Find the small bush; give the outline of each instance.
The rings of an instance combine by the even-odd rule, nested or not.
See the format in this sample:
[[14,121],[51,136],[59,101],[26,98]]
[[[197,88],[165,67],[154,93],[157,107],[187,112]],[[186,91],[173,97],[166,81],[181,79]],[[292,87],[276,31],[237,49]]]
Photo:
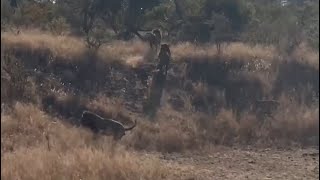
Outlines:
[[57,17],[59,18],[55,18],[47,25],[49,30],[49,31],[57,35],[63,35],[70,30],[70,26],[66,21],[66,19],[62,17]]

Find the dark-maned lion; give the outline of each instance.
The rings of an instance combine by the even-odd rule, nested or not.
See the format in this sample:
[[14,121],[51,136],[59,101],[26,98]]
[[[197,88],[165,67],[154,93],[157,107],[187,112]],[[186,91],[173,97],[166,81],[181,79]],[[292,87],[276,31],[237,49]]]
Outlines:
[[112,135],[114,139],[115,140],[119,140],[125,135],[125,131],[128,131],[133,129],[136,125],[136,121],[135,121],[133,126],[128,128],[125,128],[120,122],[110,119],[106,119],[92,112],[87,111],[83,111],[81,119],[80,124],[88,128],[95,133],[100,133],[104,135],[110,136]]

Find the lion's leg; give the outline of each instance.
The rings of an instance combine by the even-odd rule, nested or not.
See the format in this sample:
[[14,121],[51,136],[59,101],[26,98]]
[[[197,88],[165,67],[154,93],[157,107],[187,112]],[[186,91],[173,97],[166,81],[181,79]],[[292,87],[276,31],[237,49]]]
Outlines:
[[113,139],[115,141],[119,141],[122,137],[121,133],[117,132],[115,134],[114,132]]
[[165,75],[167,76],[168,67],[168,63],[166,66],[165,72],[166,71]]

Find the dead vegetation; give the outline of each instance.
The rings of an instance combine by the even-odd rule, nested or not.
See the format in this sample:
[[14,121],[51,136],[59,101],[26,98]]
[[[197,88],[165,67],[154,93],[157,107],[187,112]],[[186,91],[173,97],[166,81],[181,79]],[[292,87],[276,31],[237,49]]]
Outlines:
[[[2,47],[1,70],[1,98],[2,102],[1,115],[1,177],[8,179],[36,179],[41,176],[45,179],[156,179],[170,179],[173,172],[155,159],[143,159],[136,151],[182,152],[201,149],[209,145],[252,145],[268,147],[309,146],[318,146],[319,132],[319,75],[317,53],[304,49],[298,49],[292,60],[288,61],[281,59],[273,47],[252,47],[239,43],[232,43],[217,57],[214,46],[197,46],[187,43],[170,46],[174,64],[169,71],[166,92],[157,115],[152,122],[141,113],[147,84],[143,83],[144,79],[137,75],[137,69],[146,76],[151,75],[149,65],[141,65],[128,59],[146,54],[146,46],[138,42],[113,42],[103,46],[94,54],[88,53],[83,40],[74,37],[62,36],[52,36],[48,34],[22,31],[19,35],[4,33],[1,38]],[[86,109],[95,112],[106,118],[114,118],[123,123],[129,123],[134,119],[138,119],[138,126],[121,140],[120,144],[111,145],[109,137],[93,140],[92,133],[78,126],[82,111]],[[252,106],[258,101],[275,100],[280,104],[269,112],[273,117],[261,118]],[[29,168],[32,161],[33,169]]]
[[[155,159],[142,159],[133,152],[129,152],[120,147],[112,147],[109,139],[100,139],[100,141],[92,141],[92,134],[88,131],[70,126],[61,122],[39,110],[36,106],[29,104],[22,104],[18,103],[8,115],[2,115],[1,122],[1,151],[2,155],[1,162],[3,166],[1,169],[1,177],[8,179],[37,179],[41,176],[44,179],[56,179],[54,178],[71,179],[77,178],[86,179],[106,179],[164,179],[168,174],[168,170],[164,167]],[[50,138],[51,149],[47,148],[45,134],[48,134]],[[32,161],[32,169],[29,168]]]

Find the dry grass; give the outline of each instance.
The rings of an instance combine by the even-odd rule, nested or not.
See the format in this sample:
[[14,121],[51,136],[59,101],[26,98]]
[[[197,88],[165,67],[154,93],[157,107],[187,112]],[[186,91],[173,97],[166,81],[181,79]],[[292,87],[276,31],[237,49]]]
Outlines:
[[[38,146],[42,144],[47,144],[46,135],[49,135],[51,139],[51,145],[59,144],[59,149],[68,149],[72,147],[76,144],[79,146],[85,144],[86,140],[91,137],[87,133],[83,133],[83,131],[76,131],[73,127],[67,130],[64,126],[64,124],[58,123],[58,119],[49,116],[37,107],[31,104],[26,104],[16,103],[12,111],[2,114],[1,123],[1,135],[2,151],[9,151],[18,149],[22,147],[34,147]],[[77,136],[78,139],[73,139],[71,138]],[[69,141],[65,141],[66,138]]]
[[258,117],[250,111],[242,115],[241,119],[237,120],[236,116],[231,110],[223,109],[215,117],[207,116],[202,117],[198,120],[201,122],[201,128],[197,131],[204,130],[203,138],[207,141],[219,144],[232,145],[230,144],[246,143],[266,146],[273,145],[284,147],[287,145],[298,142],[303,145],[307,145],[316,144],[319,137],[319,108],[316,104],[312,107],[305,106],[293,101],[289,101],[288,97],[283,96],[280,100],[280,106],[272,116],[264,120]]
[[[261,59],[270,60],[274,60],[277,56],[277,52],[274,48],[270,47],[262,46],[256,45],[258,46],[249,46],[245,44],[241,43],[231,43],[223,49],[223,53],[220,56],[221,59],[228,60],[237,59],[248,60],[248,61],[260,58]],[[211,44],[209,45],[204,45],[200,46],[189,43],[181,43],[172,47],[172,52],[174,59],[197,59],[214,59],[217,55],[217,51],[215,46]]]
[[267,136],[275,138],[281,138],[283,139],[288,138],[300,141],[304,143],[309,144],[313,141],[314,142],[318,140],[311,138],[316,138],[319,134],[319,108],[318,104],[315,104],[311,107],[306,106],[289,100],[285,95],[280,98],[281,105],[277,111],[274,116],[275,120],[274,119],[271,125],[273,127],[270,132]]
[[[79,59],[86,51],[85,41],[78,38],[67,36],[54,36],[48,33],[32,30],[24,30],[18,35],[8,32],[2,33],[1,40],[2,44],[9,48],[22,48],[32,52],[40,49],[49,49],[53,57],[57,57],[68,60],[72,60]],[[148,46],[140,41],[132,41],[128,42],[118,41],[114,41],[101,47],[97,54],[103,60],[107,62],[112,60],[122,61],[133,66],[137,63],[143,60],[149,51]],[[260,59],[271,61],[279,58],[279,54],[273,47],[259,46],[260,45],[251,46],[241,43],[232,43],[224,48],[223,53],[220,57],[226,61],[232,59],[239,59],[248,61]],[[171,46],[174,61],[189,59],[188,60],[214,59],[217,55],[216,47],[213,45],[194,45],[190,43],[182,43]],[[318,52],[315,52],[302,44],[301,48],[297,49],[294,54],[297,58],[302,60],[313,66],[318,65],[319,59]]]
[[295,57],[303,63],[305,63],[311,66],[312,66],[318,70],[319,70],[319,52],[314,51],[309,48],[306,44],[303,43],[294,51],[293,56]]
[[198,149],[202,144],[199,134],[197,124],[191,114],[181,114],[173,111],[167,108],[162,108],[157,116],[156,123],[151,123],[146,120],[138,123],[140,124],[126,140],[128,144],[136,149],[140,150],[144,150],[166,152],[182,152],[187,150],[191,150]]
[[[5,48],[25,50],[31,53],[37,51],[41,51],[49,50],[53,59],[62,59],[70,61],[73,60],[82,59],[82,58],[88,50],[87,51],[84,39],[68,36],[56,36],[38,31],[23,31],[18,35],[8,32],[4,32],[1,37],[1,41]],[[148,50],[146,45],[141,42],[129,42],[115,41],[109,44],[106,44],[99,49],[97,56],[101,59],[107,62],[114,60],[123,61],[135,55],[145,54]]]
[[[92,138],[92,134],[84,130],[62,124],[60,121],[53,123],[54,118],[50,117],[33,105],[23,104],[17,103],[14,108],[13,112],[8,115],[2,115],[1,120],[1,161],[2,165],[1,172],[1,177],[5,179],[40,179],[72,179],[142,179],[162,179],[169,175],[168,170],[164,167],[155,159],[142,159],[133,152],[126,151],[120,146],[114,146],[109,139],[99,139],[95,141]],[[46,134],[49,134],[49,149],[47,145]],[[32,168],[29,167],[32,161]]]
[[[29,81],[7,81],[2,85],[1,90],[9,90],[1,94],[2,98],[7,97],[6,105],[10,108],[1,111],[1,176],[6,179],[73,179],[172,179],[173,167],[167,168],[156,158],[144,158],[136,152],[156,151],[163,153],[182,152],[201,149],[205,146],[247,144],[271,146],[285,146],[289,144],[308,145],[317,145],[316,140],[319,136],[319,108],[318,104],[311,105],[303,102],[304,96],[310,94],[314,89],[307,89],[301,93],[302,101],[293,100],[284,90],[279,100],[280,106],[274,113],[273,118],[267,118],[264,122],[248,108],[239,118],[231,108],[226,106],[227,96],[225,92],[214,86],[204,79],[193,80],[188,91],[178,86],[167,92],[169,98],[175,90],[180,97],[183,105],[179,111],[174,110],[169,102],[164,102],[153,122],[137,112],[133,113],[125,107],[127,99],[123,96],[118,97],[105,95],[105,91],[111,83],[102,84],[104,88],[99,91],[93,86],[89,86],[91,92],[86,94],[80,90],[80,94],[74,94],[66,84],[62,84],[56,79],[58,86],[45,80],[40,85],[33,76]],[[1,40],[5,47],[4,51],[14,57],[18,52],[28,54],[23,60],[28,61],[45,51],[51,52],[52,61],[59,60],[78,62],[83,60],[87,50],[82,40],[73,37],[61,36],[57,37],[41,32],[30,32],[24,31],[19,36],[8,33],[4,33]],[[172,46],[173,57],[177,61],[192,60],[198,62],[209,60],[221,60],[225,62],[234,60],[255,61],[261,59],[266,62],[279,60],[276,50],[270,47],[252,47],[239,43],[230,44],[218,58],[215,47],[211,45],[197,46],[187,43]],[[127,125],[131,124],[134,119],[138,120],[138,126],[127,133],[119,144],[114,144],[109,137],[94,138],[93,134],[86,129],[74,126],[67,122],[76,121],[83,109],[89,109],[105,117],[117,119]],[[104,63],[114,60],[133,66],[140,64],[148,50],[146,45],[138,41],[124,42],[117,41],[104,46],[91,58],[96,58]],[[259,66],[250,71],[250,67],[240,73],[235,75],[240,83],[239,87],[232,84],[230,92],[238,93],[242,83],[249,85],[244,87],[252,95],[260,89],[252,81],[256,80],[261,83],[262,92],[267,93],[271,92],[278,77],[274,66],[265,68]],[[298,63],[312,67],[319,62],[318,54],[303,46],[294,53]],[[92,75],[92,79],[87,80],[89,84],[104,83],[106,74],[104,66],[97,64],[100,73],[82,72]],[[209,113],[196,110],[195,101],[205,101],[204,106],[211,106],[209,98],[213,98],[213,102],[217,104],[215,113]],[[27,75],[22,74],[23,68],[8,73],[1,68],[2,79],[16,78]],[[228,85],[225,72],[217,73],[209,69],[204,72]],[[45,98],[50,105],[49,91],[55,96],[53,103],[56,107],[48,112],[43,102]],[[122,75],[133,76],[126,67],[118,70]],[[126,86],[126,93],[136,92],[134,86]],[[186,72],[172,77],[176,78],[181,76],[187,81],[189,77]],[[14,63],[7,63],[8,68],[15,68]],[[122,76],[118,79],[110,79],[115,82],[121,82]],[[13,62],[22,60],[18,56]],[[219,71],[220,63],[209,67],[217,66]],[[124,88],[119,84],[119,89]]]
[[122,99],[116,98],[109,98],[100,94],[95,98],[88,102],[87,106],[91,111],[95,112],[104,117],[115,119],[121,122],[126,126],[130,126],[134,120],[137,120],[138,125],[123,138],[123,145],[129,148],[133,147],[133,149],[166,152],[181,152],[185,150],[196,149],[201,145],[198,132],[198,128],[195,121],[193,120],[194,116],[191,114],[182,114],[174,111],[168,106],[162,108],[155,120],[156,124],[151,122],[146,118],[138,114],[134,114],[125,110]]
[[45,50],[49,49],[53,57],[60,57],[69,60],[76,59],[83,55],[86,49],[85,44],[80,40],[82,39],[66,36],[55,36],[50,34],[46,34],[39,31],[21,31],[21,34],[18,35],[7,32],[2,33],[1,39],[1,43],[4,44],[5,48],[19,49],[23,49],[32,52],[40,50]]
[[[160,164],[157,160],[153,159],[142,160],[137,156],[132,153],[126,152],[118,152],[114,155],[108,151],[89,148],[83,148],[73,149],[67,152],[49,151],[42,147],[36,148],[25,148],[20,149],[14,153],[8,153],[2,158],[1,162],[3,165],[1,169],[1,177],[5,179],[22,179],[27,180],[38,179],[40,178],[45,180],[54,179],[100,179],[121,180],[130,179],[134,180],[145,179],[165,179],[168,174],[168,170]],[[32,161],[32,168],[30,168],[30,164]]]
[[[295,137],[309,137],[319,132],[317,118],[319,114],[318,109],[304,109],[295,114],[299,116],[289,116],[292,111],[297,111],[297,107],[284,105],[288,110],[287,114],[281,116],[277,115],[271,123],[272,127],[265,127],[261,129],[257,126],[257,119],[253,116],[246,116],[240,123],[236,121],[232,112],[227,110],[221,111],[217,117],[201,119],[202,123],[207,123],[202,128],[197,125],[198,117],[190,115],[186,116],[168,109],[163,109],[155,124],[145,121],[139,121],[139,125],[136,130],[126,136],[121,144],[115,146],[109,138],[101,138],[94,140],[92,135],[89,131],[71,126],[51,117],[32,104],[25,104],[17,103],[12,111],[1,115],[1,150],[2,156],[1,161],[2,165],[1,176],[6,179],[37,179],[41,177],[45,179],[126,179],[166,179],[175,173],[162,165],[159,160],[151,157],[145,158],[133,152],[124,149],[132,147],[139,150],[154,150],[162,152],[180,152],[185,150],[198,149],[203,142],[207,143],[228,144],[234,143],[240,140],[248,142],[252,140],[258,140],[267,142],[270,138],[281,138],[277,141],[286,140],[296,132]],[[49,134],[49,148],[46,137]],[[32,162],[32,168],[30,168],[30,162]]]
[[106,96],[102,94],[98,94],[93,100],[88,103],[88,107],[90,107],[90,109],[96,112],[101,112],[106,113],[105,116],[111,118],[116,118],[119,116],[125,116],[123,110],[125,109],[124,106],[124,100],[120,98],[118,98],[106,97]]
[[[80,56],[85,49],[82,41],[76,38],[64,36],[57,37],[41,32],[32,32],[26,31],[17,36],[6,32],[2,37],[3,44],[7,45],[7,49],[13,49],[17,47],[34,50],[43,48],[47,48],[54,54],[66,58],[77,59],[73,56]],[[186,122],[196,127],[198,125],[196,116],[191,116],[187,113],[182,115],[173,112],[167,107],[159,112],[158,122],[161,126],[156,126],[145,124],[146,127],[151,127],[151,131],[158,131],[152,139],[157,139],[160,145],[157,149],[154,145],[153,148],[163,151],[170,148],[162,148],[162,146],[172,146],[170,145],[164,145],[165,139],[169,139],[175,142],[170,144],[180,144],[179,142],[189,141],[182,138],[196,139],[203,134],[197,133],[198,129],[194,128],[190,131],[192,135],[184,135],[187,131],[180,125]],[[119,119],[125,123],[129,123],[134,118],[139,119],[134,115],[130,115],[124,109],[124,99],[118,98],[107,97],[101,94],[89,101],[85,100],[74,101],[68,93],[62,95],[58,95],[57,101],[63,106],[59,107],[64,111],[75,112],[78,110],[72,107],[78,104],[86,104],[85,107],[107,117]],[[208,122],[214,122],[206,127],[216,129],[214,135],[209,135],[213,142],[223,143],[227,139],[239,139],[238,130],[243,128],[236,120],[234,113],[229,109],[224,106],[217,116],[211,117],[206,120]],[[228,46],[226,51],[221,55],[220,59],[227,61],[230,59],[244,59],[249,60],[259,58],[271,61],[277,59],[276,52],[273,48],[260,46],[252,47],[239,43],[233,43]],[[135,57],[144,53],[145,47],[144,43],[134,41],[128,42],[123,42],[117,41],[100,48],[101,57],[104,55],[118,60],[122,57]],[[216,56],[215,47],[209,45],[197,46],[187,43],[183,43],[172,47],[173,56],[177,59],[212,59]],[[208,86],[207,82],[201,81],[193,83],[192,94],[184,93],[179,93],[182,97],[185,111],[194,112],[194,105],[191,101],[197,99],[205,100],[210,94],[214,93],[214,88]],[[242,74],[256,79],[263,84],[263,89],[268,92],[272,90],[273,85],[271,82],[275,80],[275,75],[263,75],[261,70],[257,67],[257,72],[246,72]],[[311,124],[315,125],[318,119],[314,117],[316,111],[302,104],[291,102],[286,104],[286,108],[293,106],[291,111],[299,113],[301,109],[306,112],[301,112],[301,116],[309,110],[312,112]],[[305,57],[310,62],[316,62],[316,56],[303,45],[299,52],[296,52],[296,56]],[[215,101],[219,100],[224,105],[225,94],[217,93]],[[133,143],[142,142],[140,138],[149,138],[143,135],[139,135]],[[163,129],[174,127],[172,132],[161,134]],[[36,88],[31,88],[32,92],[26,94],[29,96],[36,96]],[[278,114],[279,118],[281,113],[287,116],[286,109],[280,109]],[[26,86],[23,91],[30,91],[29,86],[21,84],[21,86]],[[218,133],[226,131],[231,137]],[[249,119],[255,119],[254,115],[248,115]],[[248,126],[248,120],[244,120],[244,126]],[[174,121],[168,121],[173,116],[169,114],[174,114]],[[282,119],[288,120],[292,117],[282,117]],[[173,140],[180,134],[181,135],[177,140]],[[19,72],[12,72],[13,74],[22,74]],[[138,130],[140,134],[146,133]],[[242,81],[249,81],[249,78]],[[305,94],[310,93],[306,90]],[[285,100],[290,99],[286,96]],[[252,129],[257,128],[253,125]],[[16,87],[12,85],[11,89]],[[295,116],[303,119],[303,117]],[[183,147],[188,145],[180,145]],[[171,138],[164,138],[162,136]]]

